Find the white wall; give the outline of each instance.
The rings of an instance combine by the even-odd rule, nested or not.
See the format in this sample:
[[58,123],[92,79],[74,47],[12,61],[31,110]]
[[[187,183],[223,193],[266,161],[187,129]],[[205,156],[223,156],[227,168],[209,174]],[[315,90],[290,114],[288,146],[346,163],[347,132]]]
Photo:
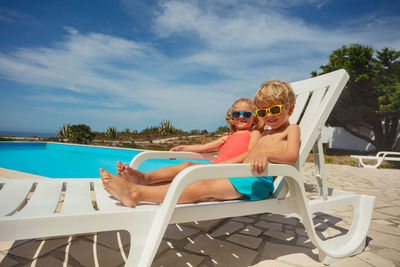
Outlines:
[[322,142],[328,144],[328,148],[341,149],[355,150],[364,151],[374,151],[375,147],[371,144],[363,140],[352,135],[344,129],[340,127],[323,127],[321,135],[322,137]]

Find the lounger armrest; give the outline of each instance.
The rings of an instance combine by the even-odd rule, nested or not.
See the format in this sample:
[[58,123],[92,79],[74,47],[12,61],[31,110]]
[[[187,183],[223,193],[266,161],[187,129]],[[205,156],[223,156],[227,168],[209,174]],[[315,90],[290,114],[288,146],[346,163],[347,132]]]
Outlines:
[[170,151],[145,151],[135,156],[130,163],[130,167],[137,169],[140,165],[140,164],[149,159],[193,159],[210,160],[201,153],[190,152]]
[[376,156],[372,156],[356,155],[351,155],[349,156],[358,159],[374,159],[376,160],[380,158],[384,158],[383,159],[390,156],[400,156],[400,152],[386,151],[381,151],[376,154]]
[[[185,188],[189,185],[200,180],[204,180],[222,178],[248,177],[251,176],[259,176],[261,175],[253,173],[250,167],[250,164],[218,164],[214,165],[202,165],[192,166],[185,169],[178,174],[170,185],[168,192],[164,200],[163,204],[173,209],[178,200],[179,197]],[[294,166],[285,164],[269,164],[264,172],[261,176],[280,176],[291,177],[294,182],[297,183],[305,194],[304,187],[299,171]]]
[[[357,159],[360,167],[360,165],[367,168],[376,168],[380,166],[384,160],[391,161],[400,161],[400,152],[388,151],[381,151],[376,154],[376,156],[371,156],[353,155],[349,156],[356,159]],[[370,165],[370,164],[364,162],[364,160],[373,160],[377,161],[374,165]]]
[[384,158],[390,156],[400,156],[400,152],[388,151],[380,151],[382,152],[378,152],[376,156],[377,157],[382,157]]

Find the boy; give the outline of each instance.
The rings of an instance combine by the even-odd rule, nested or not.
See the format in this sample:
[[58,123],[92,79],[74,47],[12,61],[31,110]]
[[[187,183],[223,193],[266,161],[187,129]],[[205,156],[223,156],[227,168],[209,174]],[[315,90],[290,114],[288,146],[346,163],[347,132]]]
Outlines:
[[296,163],[298,156],[300,141],[300,129],[298,125],[289,123],[289,117],[292,115],[296,99],[295,95],[290,85],[284,82],[275,80],[265,82],[258,91],[254,99],[255,104],[260,108],[256,112],[257,116],[263,119],[265,124],[270,127],[264,131],[261,138],[254,149],[249,154],[244,163],[250,163],[252,168],[255,173],[262,173],[268,163],[286,163],[292,165]]

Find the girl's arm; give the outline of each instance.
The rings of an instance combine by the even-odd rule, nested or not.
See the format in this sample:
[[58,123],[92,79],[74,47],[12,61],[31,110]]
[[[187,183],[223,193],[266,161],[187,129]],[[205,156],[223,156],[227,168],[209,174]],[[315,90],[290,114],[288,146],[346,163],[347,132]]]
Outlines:
[[248,151],[241,154],[240,155],[225,161],[218,162],[218,164],[238,163],[242,163],[247,157],[249,153],[254,147],[258,141],[260,139],[261,135],[259,131],[254,131],[251,133],[250,140],[248,150]]
[[252,152],[249,156],[244,162],[250,163],[252,170],[256,173],[260,173],[264,172],[265,168],[268,163],[284,163],[294,165],[298,159],[300,142],[300,129],[298,125],[290,125],[288,129],[287,144],[286,150],[278,152],[269,152],[267,147],[258,147],[252,151]]
[[224,136],[214,141],[204,144],[186,145],[182,145],[171,148],[170,151],[179,151],[196,152],[200,153],[214,151],[219,149],[225,142],[227,138],[227,136]]

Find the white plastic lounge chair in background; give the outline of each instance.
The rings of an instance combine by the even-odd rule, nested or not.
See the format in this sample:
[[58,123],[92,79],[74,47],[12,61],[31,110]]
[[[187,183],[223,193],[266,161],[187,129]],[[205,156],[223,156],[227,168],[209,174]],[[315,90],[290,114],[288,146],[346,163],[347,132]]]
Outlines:
[[[168,224],[197,221],[264,213],[273,213],[299,217],[312,242],[318,249],[320,261],[326,264],[345,257],[359,253],[364,249],[368,229],[371,219],[375,198],[371,196],[355,194],[327,187],[322,146],[320,135],[321,130],[348,79],[348,75],[343,69],[324,75],[291,84],[296,92],[297,100],[295,111],[291,118],[291,123],[299,123],[301,130],[301,144],[299,158],[295,166],[283,164],[269,164],[264,174],[278,177],[275,181],[276,188],[271,199],[252,202],[239,200],[218,202],[205,202],[194,204],[176,204],[179,196],[186,186],[197,180],[230,177],[238,177],[253,176],[249,164],[227,164],[192,166],[184,170],[177,175],[171,185],[163,203],[159,205],[144,203],[133,209],[122,206],[105,192],[99,179],[89,179],[85,180],[69,179],[39,180],[3,179],[0,183],[4,184],[0,192],[0,240],[13,240],[127,229],[131,236],[131,243],[129,256],[125,266],[150,266]],[[316,234],[312,218],[312,214],[345,206],[352,206],[354,213],[353,222],[346,234],[323,240]],[[131,167],[136,168],[144,161],[151,158],[201,158],[200,154],[183,152],[143,152],[132,160]],[[316,174],[317,186],[304,184],[299,171],[312,149],[316,165]],[[307,200],[306,190],[312,190],[318,188],[320,199]],[[97,204],[95,209],[92,204],[91,190]],[[65,195],[64,199],[56,210],[61,195]],[[27,203],[26,196],[31,191],[32,196]]]
[[[351,157],[357,159],[360,167],[360,165],[366,168],[377,168],[381,165],[383,161],[400,161],[400,152],[388,151],[381,151],[376,154],[376,156],[367,156],[355,155],[351,155]],[[368,164],[363,160],[372,160],[377,162],[374,164]]]

